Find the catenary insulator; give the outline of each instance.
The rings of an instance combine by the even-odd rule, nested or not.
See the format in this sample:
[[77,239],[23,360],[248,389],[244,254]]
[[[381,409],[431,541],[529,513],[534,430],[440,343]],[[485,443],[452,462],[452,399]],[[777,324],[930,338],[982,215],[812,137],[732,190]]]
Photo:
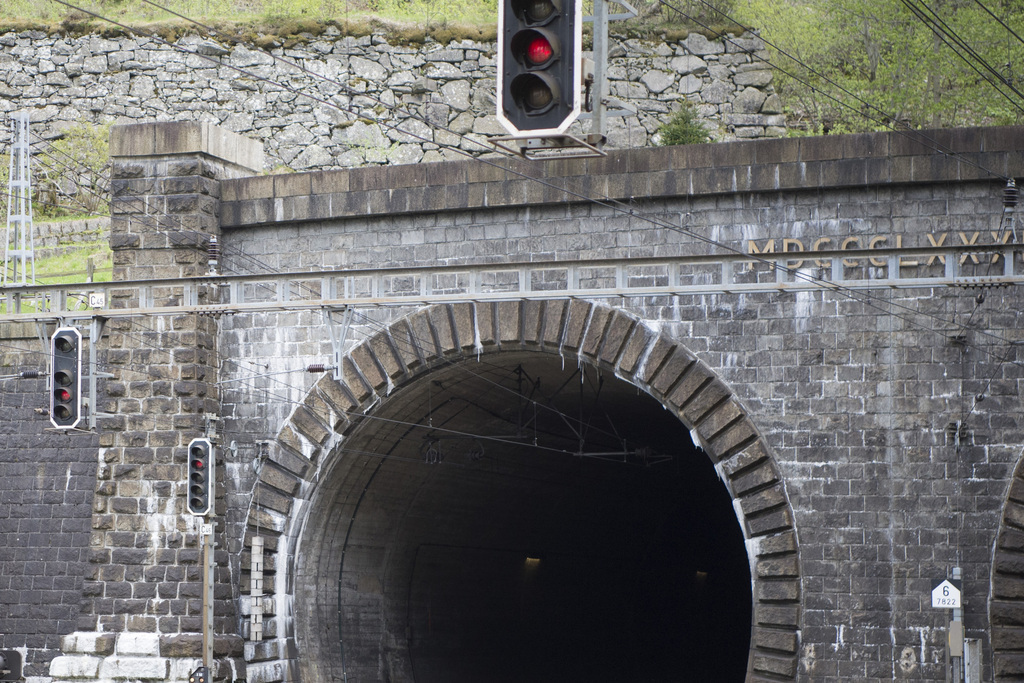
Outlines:
[[1014,179],[1010,179],[1003,191],[1003,204],[1005,208],[1012,208],[1017,205],[1019,197],[1019,190]]
[[211,273],[215,273],[219,264],[220,250],[219,242],[216,236],[210,236],[207,246],[208,260],[209,269]]

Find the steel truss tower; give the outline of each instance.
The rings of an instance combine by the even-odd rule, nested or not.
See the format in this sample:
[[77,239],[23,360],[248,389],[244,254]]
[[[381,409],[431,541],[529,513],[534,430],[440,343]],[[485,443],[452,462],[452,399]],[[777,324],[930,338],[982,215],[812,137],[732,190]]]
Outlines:
[[4,285],[26,285],[35,280],[31,188],[29,132],[29,113],[23,112],[12,115],[9,185],[7,199],[7,234],[3,280]]

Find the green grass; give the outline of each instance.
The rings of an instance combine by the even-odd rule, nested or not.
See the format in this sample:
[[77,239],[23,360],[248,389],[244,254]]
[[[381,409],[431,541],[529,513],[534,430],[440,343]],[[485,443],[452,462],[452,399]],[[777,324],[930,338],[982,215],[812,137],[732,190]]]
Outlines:
[[86,282],[90,258],[93,264],[93,282],[109,282],[112,278],[112,266],[111,251],[106,241],[96,241],[71,248],[60,254],[48,258],[36,260],[36,278],[40,283],[51,284],[61,284]]
[[450,0],[444,3],[433,0],[154,0],[156,7],[141,0],[68,0],[71,7],[49,0],[6,0],[0,10],[0,32],[11,29],[39,28],[51,32],[69,32],[76,35],[93,32],[112,34],[122,32],[114,24],[92,17],[89,12],[129,26],[155,31],[169,40],[188,32],[195,32],[198,28],[176,15],[182,15],[203,23],[213,23],[220,31],[254,42],[261,36],[284,37],[321,34],[329,25],[337,27],[347,34],[367,34],[376,25],[399,32],[427,28],[464,26],[472,33],[495,24],[497,15],[497,0]]
[[98,240],[93,242],[76,245],[50,257],[35,260],[35,284],[58,284],[81,283],[86,281],[90,258],[93,264],[93,282],[109,282],[112,278],[112,264],[111,251],[106,241]]
[[[220,33],[262,48],[286,46],[315,37],[332,27],[347,35],[360,36],[382,31],[393,42],[420,43],[428,36],[441,43],[461,39],[496,40],[497,0],[282,0],[153,0],[157,7],[142,0],[67,0],[71,7],[49,0],[4,0],[0,5],[0,33],[12,30],[40,29],[50,33],[118,35],[126,32],[112,22],[155,33],[170,41],[188,33],[208,33],[178,15],[215,27]],[[739,33],[743,30],[711,17],[703,22],[710,30],[691,24],[677,13],[666,10],[652,0],[633,2],[642,16],[623,22],[616,22],[615,31],[633,36],[680,40],[693,30],[712,37],[719,31]],[[592,0],[584,0],[583,14],[592,14]],[[729,3],[734,0],[710,0]],[[588,23],[583,31],[590,32]]]
[[[54,256],[35,260],[35,284],[73,284],[86,282],[89,259],[94,263],[93,282],[110,282],[112,278],[112,266],[111,251],[106,241],[97,241],[74,246]],[[20,312],[29,314],[39,309],[37,302],[33,300],[22,301]],[[87,308],[85,301],[79,301],[70,307],[76,310],[83,310]],[[8,313],[6,303],[0,303],[0,314]]]

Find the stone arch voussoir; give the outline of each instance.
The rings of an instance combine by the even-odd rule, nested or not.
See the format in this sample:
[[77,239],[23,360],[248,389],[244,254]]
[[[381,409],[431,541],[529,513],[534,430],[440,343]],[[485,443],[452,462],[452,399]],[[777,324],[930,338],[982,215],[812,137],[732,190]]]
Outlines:
[[994,672],[996,681],[1018,681],[1024,678],[1024,459],[1015,468],[1004,506],[992,562],[991,595],[989,603]]
[[[574,300],[528,300],[438,305],[419,310],[355,346],[344,356],[339,381],[327,374],[312,389],[281,430],[261,470],[248,517],[243,573],[252,569],[251,540],[257,533],[267,538],[263,570],[265,594],[294,559],[284,547],[290,531],[301,526],[305,507],[296,501],[310,499],[319,465],[354,421],[388,393],[441,363],[503,350],[532,350],[570,356],[606,369],[653,395],[692,430],[721,473],[739,511],[751,558],[753,586],[753,617],[748,682],[796,680],[801,597],[797,535],[784,481],[772,455],[730,388],[680,342],[651,328],[628,313],[605,304]],[[297,678],[294,618],[289,613],[271,616],[266,640],[246,646],[248,667],[271,675],[290,670],[291,680]],[[1011,542],[1017,544],[1019,574],[1007,574],[1006,586],[1016,585],[1021,600],[1015,629],[1024,628],[1024,533],[1017,528]],[[1019,511],[1015,513],[1024,529],[1024,475],[1018,472]]]

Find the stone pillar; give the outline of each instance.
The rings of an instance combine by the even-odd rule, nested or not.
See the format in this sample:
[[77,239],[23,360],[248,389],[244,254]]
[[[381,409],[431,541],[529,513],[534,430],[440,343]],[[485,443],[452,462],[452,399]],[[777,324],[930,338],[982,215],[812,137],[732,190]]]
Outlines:
[[[188,444],[194,437],[209,436],[216,442],[219,407],[217,385],[217,319],[193,314],[110,319],[100,352],[114,378],[107,381],[98,410],[109,414],[99,420],[99,464],[93,510],[90,562],[78,632],[66,637],[50,671],[55,683],[82,680],[183,681],[202,660],[201,563],[197,520],[185,512],[185,482]],[[111,230],[115,280],[171,279],[208,273],[207,241],[219,233],[220,179],[251,175],[263,166],[261,145],[206,123],[177,122],[115,126],[111,132],[112,179]],[[233,577],[224,537],[224,457],[219,448],[215,584],[216,680],[244,679],[236,614],[237,577]],[[112,296],[111,308],[140,306],[140,288],[128,287]],[[154,301],[180,299],[183,289],[172,285],[153,290]],[[200,302],[213,302],[216,290],[200,292]]]

